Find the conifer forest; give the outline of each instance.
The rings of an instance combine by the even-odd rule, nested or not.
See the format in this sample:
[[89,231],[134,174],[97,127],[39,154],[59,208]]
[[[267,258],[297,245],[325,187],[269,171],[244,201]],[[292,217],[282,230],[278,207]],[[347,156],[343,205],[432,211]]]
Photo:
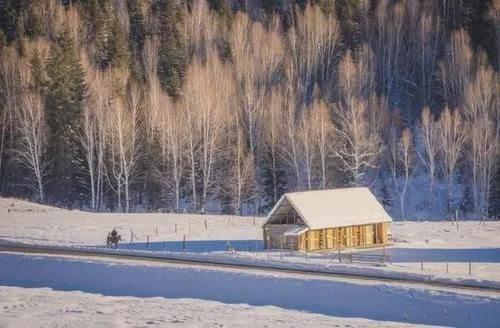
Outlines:
[[107,212],[202,212],[265,215],[285,192],[359,186],[369,187],[395,219],[464,217],[473,218],[498,218],[500,214],[500,0],[32,0],[0,0],[0,194],[68,208]]

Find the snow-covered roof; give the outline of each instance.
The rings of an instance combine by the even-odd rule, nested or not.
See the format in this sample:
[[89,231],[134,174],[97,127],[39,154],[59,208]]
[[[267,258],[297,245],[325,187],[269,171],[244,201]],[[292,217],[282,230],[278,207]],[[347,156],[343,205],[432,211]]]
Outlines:
[[296,226],[286,231],[283,235],[286,236],[298,236],[307,231],[311,229],[307,226]]
[[270,223],[278,217],[290,212],[291,206],[310,229],[319,229],[335,227],[341,227],[386,222],[391,222],[392,219],[368,188],[360,187],[348,188],[311,191],[288,193],[284,194],[268,215],[266,223]]

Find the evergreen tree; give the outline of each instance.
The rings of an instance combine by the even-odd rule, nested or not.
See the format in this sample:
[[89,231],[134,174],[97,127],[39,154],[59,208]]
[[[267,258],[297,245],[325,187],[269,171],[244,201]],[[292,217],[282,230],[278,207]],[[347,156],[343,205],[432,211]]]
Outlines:
[[82,181],[81,170],[83,166],[83,152],[78,137],[79,122],[82,104],[87,94],[84,72],[77,50],[67,27],[64,27],[58,38],[58,45],[52,47],[47,64],[47,94],[46,101],[47,121],[50,133],[48,155],[51,160],[49,169],[48,186],[47,190],[53,201],[63,204],[72,206],[80,198]]
[[282,1],[280,0],[269,0],[265,1],[262,1],[262,8],[268,18],[271,18],[275,11],[279,11],[282,5]]
[[496,173],[493,183],[492,188],[490,199],[491,208],[490,209],[490,215],[497,219],[500,218],[500,167],[498,167]]
[[263,158],[261,174],[262,181],[264,206],[259,210],[270,211],[272,208],[283,194],[287,191],[287,180],[285,168],[286,164],[280,156],[275,156],[274,161],[274,165],[272,165],[272,156],[271,151],[267,151],[264,155]]
[[127,2],[129,17],[129,38],[132,49],[137,53],[135,54],[140,54],[143,48],[145,40],[146,34],[144,19],[144,16],[141,9],[141,5],[140,0],[128,0]]
[[37,38],[35,37],[43,35],[42,18],[36,14],[38,12],[33,9],[44,5],[42,0],[32,0],[27,10],[25,25],[25,32],[28,37],[32,39]]
[[17,35],[17,24],[18,14],[14,5],[15,1],[11,0],[0,0],[0,28],[6,36],[9,43],[15,40]]
[[158,6],[159,26],[159,36],[161,41],[161,45],[159,50],[158,69],[158,74],[161,85],[171,97],[178,97],[179,95],[186,69],[186,55],[185,48],[178,25],[182,22],[182,14],[179,6],[175,1],[167,0],[159,0]]
[[112,37],[110,45],[110,49],[111,65],[117,68],[126,68],[129,62],[130,56],[127,39],[126,29],[122,26],[116,17],[113,21],[111,29]]
[[7,37],[2,29],[0,29],[0,50],[7,45]]
[[103,12],[98,15],[96,26],[96,37],[95,41],[96,47],[96,59],[99,66],[103,69],[107,69],[111,67],[125,67],[128,65],[129,57],[129,52],[127,40],[127,35],[125,30],[121,25],[117,17],[114,16],[113,10],[110,3],[103,8]]
[[230,9],[226,0],[208,0],[209,8],[217,12],[218,18],[218,23],[220,32],[216,40],[216,45],[218,53],[220,58],[225,62],[231,59],[231,46],[227,39],[227,35],[223,31],[230,31],[232,26],[233,17]]
[[30,59],[31,82],[31,86],[33,90],[40,94],[44,94],[44,90],[46,83],[45,75],[44,66],[40,57],[39,51],[35,48]]
[[312,3],[320,6],[320,7],[325,14],[334,14],[335,12],[335,0],[313,0]]
[[335,8],[336,10],[336,15],[338,18],[342,32],[344,43],[349,49],[356,49],[361,42],[360,19],[360,7],[359,0],[337,0]]

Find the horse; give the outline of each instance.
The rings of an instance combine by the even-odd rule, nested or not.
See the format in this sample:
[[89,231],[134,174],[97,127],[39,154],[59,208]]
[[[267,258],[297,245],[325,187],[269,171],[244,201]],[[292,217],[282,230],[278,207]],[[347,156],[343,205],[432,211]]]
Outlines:
[[121,235],[118,234],[114,228],[112,231],[113,232],[108,233],[107,240],[106,238],[106,243],[108,247],[117,248],[118,246],[118,244],[121,240]]

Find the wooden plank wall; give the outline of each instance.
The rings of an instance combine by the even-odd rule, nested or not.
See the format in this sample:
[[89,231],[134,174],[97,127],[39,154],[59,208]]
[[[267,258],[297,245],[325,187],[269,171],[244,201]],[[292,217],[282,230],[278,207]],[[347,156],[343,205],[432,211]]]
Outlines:
[[312,251],[328,249],[339,249],[377,245],[387,244],[387,223],[378,223],[380,224],[375,224],[336,228],[332,228],[316,230],[311,230],[301,235],[299,241],[299,248],[297,249]]

